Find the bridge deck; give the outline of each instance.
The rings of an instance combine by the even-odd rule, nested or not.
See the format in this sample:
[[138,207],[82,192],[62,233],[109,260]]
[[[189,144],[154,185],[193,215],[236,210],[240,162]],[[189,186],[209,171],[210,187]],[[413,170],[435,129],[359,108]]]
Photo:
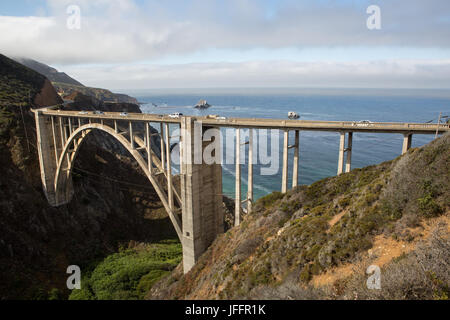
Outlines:
[[[352,121],[323,121],[301,120],[266,119],[260,118],[227,118],[222,120],[205,117],[191,116],[198,121],[202,121],[203,125],[223,127],[244,128],[277,129],[284,130],[284,129],[314,131],[336,131],[386,133],[404,133],[427,134],[443,133],[450,130],[449,124],[435,124],[413,123],[391,122],[382,122],[360,123]],[[160,115],[137,113],[130,113],[126,116],[122,116],[117,112],[106,112],[103,114],[95,114],[93,113],[83,114],[78,111],[68,111],[41,109],[42,114],[50,116],[56,116],[91,119],[96,119],[141,122],[148,122],[181,123],[181,118],[171,118],[166,115]]]

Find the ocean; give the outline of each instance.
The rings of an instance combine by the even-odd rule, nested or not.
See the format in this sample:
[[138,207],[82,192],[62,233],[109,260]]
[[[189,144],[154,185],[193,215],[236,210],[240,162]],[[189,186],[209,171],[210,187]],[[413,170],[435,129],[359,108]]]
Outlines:
[[[289,111],[296,111],[303,120],[322,120],[353,121],[368,120],[376,122],[414,122],[423,123],[429,121],[437,122],[440,111],[445,115],[450,115],[450,97],[444,91],[410,90],[327,90],[308,89],[294,91],[272,90],[244,90],[225,92],[199,89],[197,90],[173,90],[168,92],[148,91],[125,92],[134,96],[142,103],[141,108],[144,113],[167,114],[175,112],[196,116],[214,114],[227,117],[271,118],[286,119]],[[336,175],[338,162],[339,134],[332,132],[321,132],[301,131],[300,138],[299,184],[310,184],[323,178]],[[352,168],[360,168],[396,158],[401,154],[403,136],[398,134],[373,134],[355,133],[353,139]],[[261,164],[254,166],[254,190],[256,199],[281,188],[281,160],[282,154],[280,149],[279,169],[274,175],[259,175]],[[224,164],[223,169],[223,193],[233,198],[235,188],[234,165]],[[412,147],[417,147],[428,143],[434,139],[434,135],[413,135]],[[245,199],[247,182],[247,166],[242,164],[242,194]],[[205,110],[194,109],[193,106],[201,99],[205,99],[213,106]],[[291,185],[293,149],[290,149],[289,166],[289,183]],[[280,132],[278,146],[282,147],[283,136]],[[294,132],[290,133],[290,145],[294,140]]]

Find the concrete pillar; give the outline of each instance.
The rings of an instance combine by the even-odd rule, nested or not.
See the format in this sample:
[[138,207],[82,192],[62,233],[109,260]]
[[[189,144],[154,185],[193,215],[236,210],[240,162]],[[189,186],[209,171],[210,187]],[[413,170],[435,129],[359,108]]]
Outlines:
[[[151,151],[151,145],[150,128],[149,129],[150,124],[149,123],[145,123],[146,135],[146,147],[147,151],[148,169],[151,175],[152,174],[153,174],[152,164]],[[116,123],[115,124],[116,126]]]
[[[65,124],[63,118],[63,129],[64,139],[64,143],[63,150],[65,146],[65,145],[67,142],[70,135],[67,131],[68,129]],[[71,166],[70,165],[70,155],[68,152],[66,155],[67,167]]]
[[119,132],[117,120],[114,120],[114,125],[115,133],[118,134]]
[[299,146],[300,132],[297,130],[295,130],[295,136],[294,155],[293,166],[293,170],[292,187],[294,188],[298,186],[298,181],[299,153]]
[[68,136],[70,137],[71,136],[73,131],[72,128],[73,130],[72,125],[72,120],[69,116],[68,120],[69,132]]
[[402,151],[402,155],[407,153],[410,148],[411,148],[412,138],[412,134],[407,133],[405,134],[404,135]]
[[352,148],[353,132],[349,132],[348,135],[347,148],[346,150],[347,154],[345,170],[346,173],[351,171],[352,152]]
[[39,111],[35,111],[35,116],[37,139],[37,148],[39,159],[41,178],[44,192],[50,205],[57,206],[56,201],[55,186],[54,184],[57,164],[54,150],[55,146],[53,144],[55,140],[51,138],[53,129],[51,121]]
[[67,141],[68,139],[67,129],[64,119],[63,120],[63,125],[64,141],[64,146]]
[[53,140],[55,156],[55,161],[57,167],[58,164],[59,157],[58,155],[57,140],[55,124],[55,121],[54,116],[51,116],[51,122],[52,130]]
[[282,182],[282,186],[281,191],[282,193],[286,193],[288,189],[288,155],[289,131],[285,129],[284,134],[283,153]]
[[247,213],[251,213],[252,209],[253,197],[253,129],[249,129],[248,160],[248,181],[247,202]]
[[160,149],[161,157],[161,165],[164,172],[165,170],[165,151],[164,134],[164,130],[163,123],[160,123],[160,140],[161,144]]
[[234,225],[237,226],[240,224],[241,216],[240,218],[241,212],[241,175],[240,154],[240,150],[241,146],[240,141],[240,129],[236,127],[236,152],[235,159],[236,163],[235,168],[235,220]]
[[[190,117],[181,117],[181,128],[183,157],[181,163],[183,173],[180,175],[181,183],[182,213],[182,226],[183,234],[182,238],[183,254],[183,265],[184,273],[187,273],[194,265],[200,256],[214,240],[218,234],[223,233],[223,229],[222,184],[222,169],[221,164],[214,164],[208,165],[203,162],[198,164],[194,162],[196,149],[195,144],[200,142],[201,146],[198,151],[202,154],[204,145],[200,136],[200,141],[195,141],[194,136],[194,120]],[[200,160],[204,158],[197,155]]]
[[169,124],[165,122],[165,134],[166,140],[165,138],[166,148],[167,169],[166,171],[167,173],[167,177],[168,198],[169,206],[172,210],[174,207],[174,202],[172,184],[171,162],[170,147],[170,135]]
[[344,162],[345,144],[345,132],[341,132],[340,135],[339,157],[338,164],[338,168],[337,175],[339,175],[343,173],[344,171]]
[[131,121],[129,121],[129,131],[130,139],[131,149],[135,149],[134,135],[133,130],[133,125]]
[[64,132],[65,128],[64,127],[63,118],[61,117],[59,117],[60,136],[61,138],[61,149],[62,151],[65,145],[65,137]]
[[181,163],[183,156],[183,151],[182,146],[183,148],[183,144],[182,140],[183,136],[181,132],[182,130],[181,125],[180,123],[179,132],[180,132],[179,137],[179,144],[178,142],[179,150],[179,157],[180,167],[179,165],[180,170],[180,174],[183,174],[183,165],[182,167]]

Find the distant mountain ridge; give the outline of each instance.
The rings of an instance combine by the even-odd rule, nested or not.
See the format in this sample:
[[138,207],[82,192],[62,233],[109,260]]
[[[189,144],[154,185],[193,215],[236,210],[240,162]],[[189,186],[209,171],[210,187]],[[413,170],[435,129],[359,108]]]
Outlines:
[[56,69],[40,62],[30,59],[21,57],[21,58],[14,57],[14,60],[27,67],[43,75],[49,79],[58,92],[63,97],[73,94],[75,91],[95,98],[103,102],[116,103],[129,103],[138,104],[137,99],[124,94],[117,94],[106,89],[87,87],[78,81],[63,72],[60,72]]
[[34,60],[21,57],[17,58],[15,57],[12,59],[45,76],[52,82],[60,82],[80,86],[84,86],[80,82],[72,78],[65,73],[64,72],[60,72],[56,69],[40,62]]
[[105,103],[129,103],[138,104],[137,99],[124,94],[117,94],[110,91],[106,89],[74,85],[65,83],[57,82],[53,82],[52,84],[59,93],[64,97],[69,96],[76,92],[78,92],[88,96],[90,96]]

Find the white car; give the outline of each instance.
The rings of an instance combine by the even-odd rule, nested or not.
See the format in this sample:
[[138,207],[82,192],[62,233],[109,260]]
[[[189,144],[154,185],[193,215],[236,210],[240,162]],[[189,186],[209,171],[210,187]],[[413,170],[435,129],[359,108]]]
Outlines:
[[122,112],[121,111],[120,116],[126,116],[124,117],[128,116],[128,113],[126,112]]
[[88,114],[88,112],[86,111],[81,111],[77,114],[84,115]]
[[368,120],[360,120],[362,121],[354,122],[353,121],[352,126],[365,126],[365,127],[369,126],[373,124],[374,123]]
[[215,115],[207,115],[206,118],[209,119],[222,120],[226,120],[227,118],[223,116]]
[[176,113],[169,114],[168,117],[171,118],[180,118],[180,116],[184,115],[181,113],[176,112]]

